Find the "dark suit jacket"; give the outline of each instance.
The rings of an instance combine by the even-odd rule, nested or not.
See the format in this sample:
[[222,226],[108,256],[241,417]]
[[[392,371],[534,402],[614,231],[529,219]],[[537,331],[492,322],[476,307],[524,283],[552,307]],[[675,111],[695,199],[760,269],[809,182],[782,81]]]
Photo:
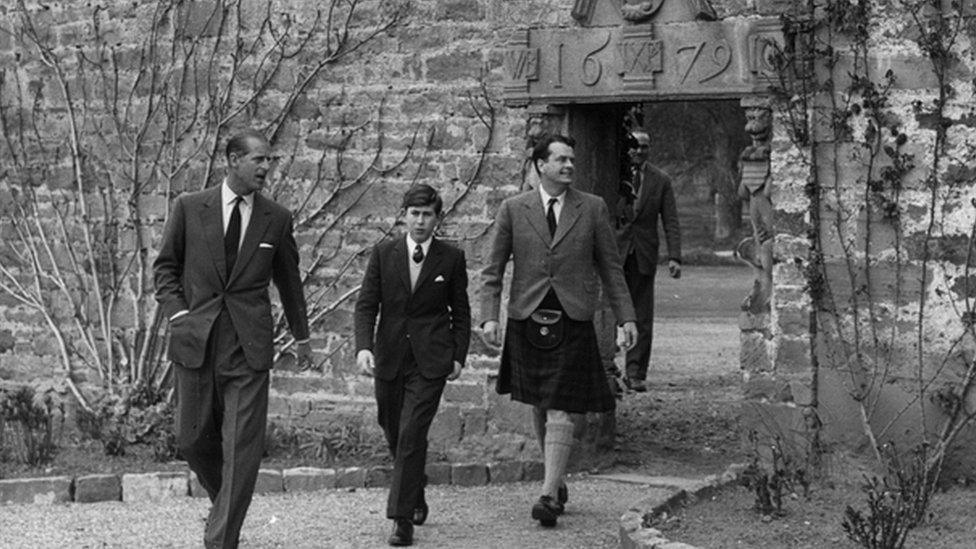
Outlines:
[[496,216],[493,239],[487,266],[483,271],[485,290],[482,296],[482,321],[498,320],[504,272],[509,259],[514,263],[508,310],[509,318],[523,320],[536,310],[549,290],[553,288],[567,315],[574,320],[592,320],[598,304],[599,292],[598,281],[602,281],[612,309],[618,322],[632,321],[636,318],[623,274],[606,203],[599,197],[569,187],[559,218],[555,235],[550,238],[540,191],[534,189],[509,198],[502,203]]
[[292,215],[287,209],[256,193],[254,197],[253,209],[233,271],[227,273],[224,258],[222,213],[220,186],[181,196],[176,199],[165,228],[160,251],[154,263],[156,296],[167,318],[184,308],[190,312],[172,322],[169,359],[188,368],[202,367],[211,328],[222,307],[226,307],[249,365],[254,370],[267,370],[273,366],[273,320],[268,288],[271,281],[275,282],[293,336],[297,339],[308,338],[306,307],[298,264],[298,252],[292,229]]
[[617,234],[617,246],[623,261],[633,251],[636,256],[639,272],[643,274],[651,274],[656,267],[659,251],[658,218],[662,222],[666,240],[669,259],[681,261],[680,231],[675,197],[670,179],[665,173],[646,161],[642,169],[642,185],[633,209],[623,197],[618,201],[615,214]]
[[[465,257],[462,251],[437,239],[433,239],[421,269],[415,289],[411,292],[406,237],[402,235],[373,247],[355,309],[355,335],[357,352],[364,349],[373,351],[375,359],[375,376],[388,381],[395,378],[403,359],[412,353],[421,374],[429,379],[447,376],[453,371],[453,361],[464,364],[470,340],[470,310],[467,292],[467,277]],[[380,321],[376,327],[377,314]]]

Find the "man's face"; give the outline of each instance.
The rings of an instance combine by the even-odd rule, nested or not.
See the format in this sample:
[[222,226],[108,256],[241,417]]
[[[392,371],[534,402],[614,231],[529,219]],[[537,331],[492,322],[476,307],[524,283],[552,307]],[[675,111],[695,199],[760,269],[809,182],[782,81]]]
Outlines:
[[573,148],[561,142],[554,142],[549,145],[549,154],[546,159],[537,161],[537,167],[543,180],[559,187],[563,190],[569,187],[572,182],[574,173],[574,162],[575,158]]
[[273,160],[270,146],[266,140],[257,138],[248,138],[248,153],[233,153],[228,157],[229,173],[228,184],[234,192],[240,195],[244,195],[261,190],[264,186],[266,178],[270,171]]
[[649,157],[650,143],[650,138],[648,134],[640,132],[632,134],[636,142],[636,146],[629,149],[628,152],[632,165],[640,165],[647,161]]
[[410,206],[405,209],[405,220],[408,232],[412,239],[417,243],[423,243],[431,237],[440,219],[436,213],[433,205],[427,206]]

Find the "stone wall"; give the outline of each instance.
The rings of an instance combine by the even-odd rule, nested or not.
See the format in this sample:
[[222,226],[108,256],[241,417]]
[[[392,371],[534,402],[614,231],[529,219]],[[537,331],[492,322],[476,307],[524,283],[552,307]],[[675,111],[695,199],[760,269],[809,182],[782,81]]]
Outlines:
[[[976,127],[973,123],[973,52],[972,13],[965,15],[950,53],[945,82],[952,90],[944,112],[947,128],[944,154],[935,168],[938,84],[932,63],[915,40],[918,31],[907,13],[881,5],[872,8],[866,64],[855,65],[849,36],[835,31],[837,94],[813,96],[810,108],[812,139],[808,147],[799,147],[790,137],[795,125],[782,110],[777,118],[772,157],[775,186],[772,200],[777,213],[772,309],[768,319],[744,318],[743,354],[752,423],[801,442],[808,441],[818,426],[827,447],[866,448],[864,423],[869,424],[879,444],[893,442],[902,450],[938,435],[948,387],[959,387],[975,349],[966,318],[970,296],[966,292],[970,239],[974,220],[972,163]],[[820,283],[810,278],[810,183],[821,191],[820,234],[826,279]],[[883,87],[887,70],[894,77],[876,125],[864,94],[850,92],[848,70],[858,70]],[[824,306],[815,312],[817,335],[811,350],[811,285],[827,290]],[[950,453],[950,476],[972,476],[976,468]],[[959,455],[971,453],[974,436],[972,428],[962,434]],[[911,158],[903,173],[885,148]],[[845,131],[833,131],[828,120],[836,112],[846,121]],[[830,67],[819,65],[817,76],[826,79]],[[872,156],[865,143],[875,142],[880,154]],[[864,394],[863,407],[852,395]]]

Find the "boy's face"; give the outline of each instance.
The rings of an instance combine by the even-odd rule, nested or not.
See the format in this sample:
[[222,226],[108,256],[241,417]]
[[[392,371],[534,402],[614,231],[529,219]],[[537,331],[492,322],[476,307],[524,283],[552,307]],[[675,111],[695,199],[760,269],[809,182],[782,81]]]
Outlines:
[[408,232],[413,240],[419,244],[425,242],[430,238],[437,226],[439,219],[432,204],[428,206],[410,206],[405,209],[405,220]]

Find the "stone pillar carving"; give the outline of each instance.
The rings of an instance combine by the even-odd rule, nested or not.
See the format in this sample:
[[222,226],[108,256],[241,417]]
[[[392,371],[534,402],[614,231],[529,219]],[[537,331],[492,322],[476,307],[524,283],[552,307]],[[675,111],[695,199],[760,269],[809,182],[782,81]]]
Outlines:
[[769,312],[772,285],[773,247],[772,204],[770,198],[770,145],[772,126],[772,112],[768,99],[747,98],[741,101],[746,117],[745,131],[749,134],[752,143],[741,152],[739,161],[740,179],[738,191],[741,198],[748,201],[753,235],[741,241],[736,248],[737,255],[752,265],[756,272],[756,278],[752,291],[742,304],[742,309],[754,315]]
[[739,156],[739,195],[749,202],[749,214],[751,218],[753,235],[742,240],[736,247],[736,256],[751,265],[756,277],[751,291],[742,304],[742,311],[739,316],[739,362],[745,375],[745,392],[758,402],[777,399],[781,386],[775,380],[773,361],[774,346],[770,321],[770,297],[772,293],[773,244],[772,219],[772,204],[770,200],[770,141],[772,137],[772,111],[766,98],[744,98],[740,103],[745,110],[746,118],[745,129],[752,141]]

